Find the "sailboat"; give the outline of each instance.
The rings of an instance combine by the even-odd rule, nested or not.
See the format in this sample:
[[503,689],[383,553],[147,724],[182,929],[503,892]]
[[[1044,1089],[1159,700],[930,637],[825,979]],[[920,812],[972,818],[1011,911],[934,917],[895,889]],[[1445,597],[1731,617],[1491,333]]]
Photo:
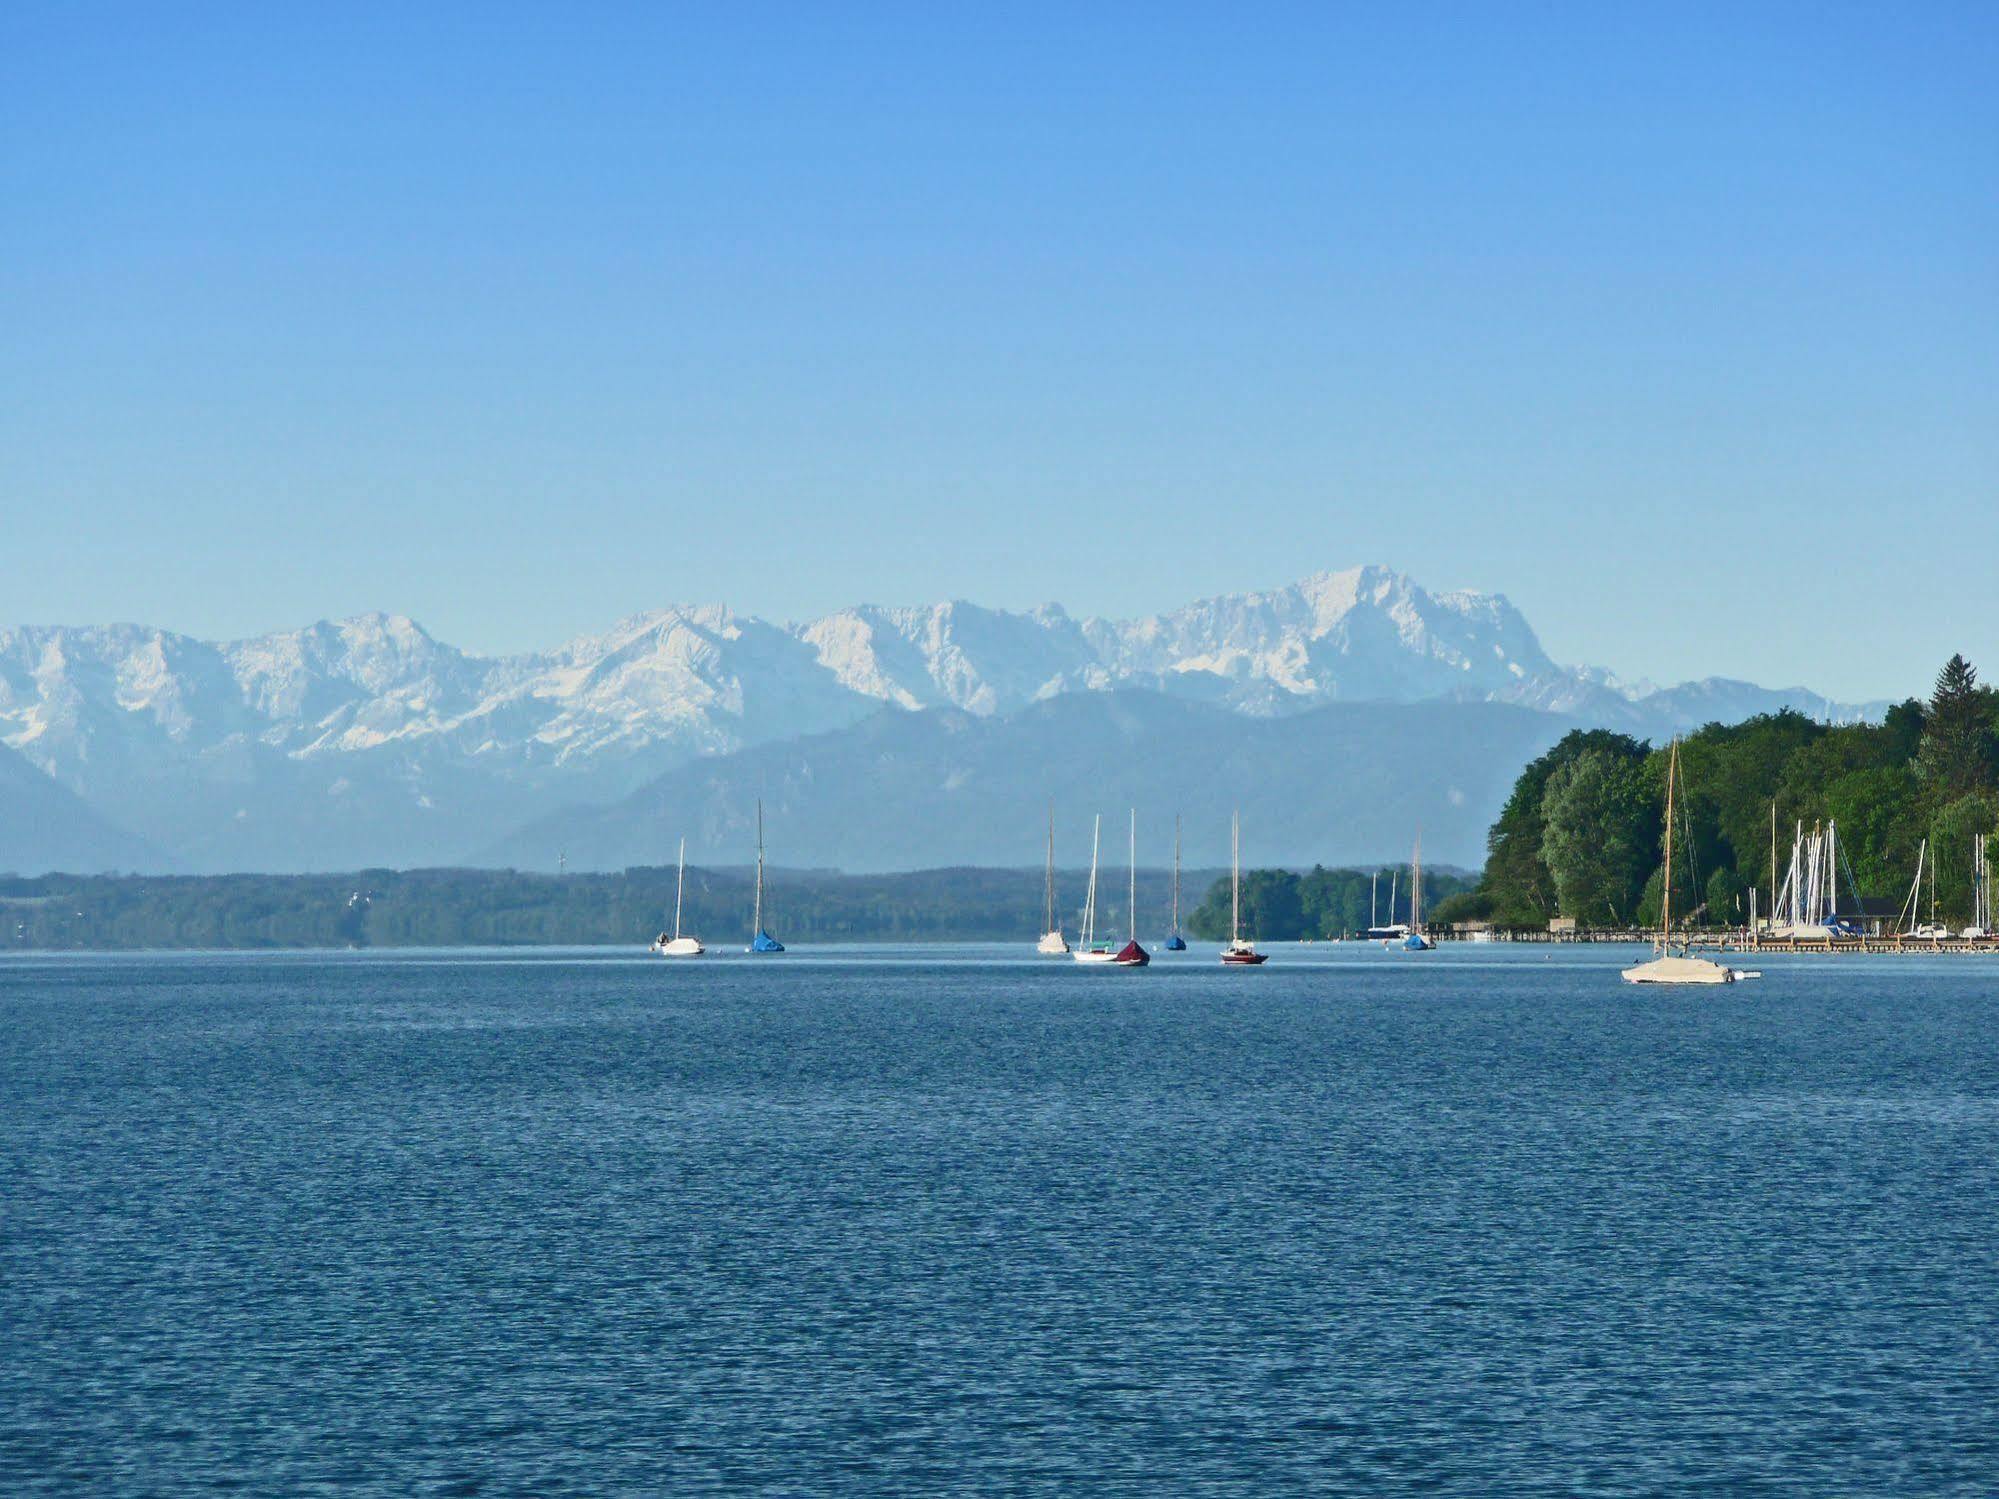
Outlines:
[[1972,923],[1961,931],[1960,936],[1968,940],[1983,940],[1993,935],[1994,909],[1990,860],[1988,854],[1989,835],[1981,833],[1973,836],[1973,904]]
[[1421,925],[1422,883],[1419,828],[1417,832],[1412,857],[1412,879],[1411,912],[1408,930],[1397,945],[1403,951],[1416,952],[1434,950],[1435,943],[1423,933]]
[[1150,963],[1150,954],[1136,940],[1136,898],[1135,807],[1130,814],[1128,866],[1128,942],[1113,956],[1113,962],[1119,966],[1130,967],[1143,967]]
[[780,953],[785,951],[783,944],[769,934],[764,926],[763,901],[765,854],[762,805],[760,798],[757,803],[757,818],[758,836],[753,927],[754,935],[746,951],[755,954]]
[[1391,890],[1388,912],[1389,920],[1386,924],[1377,922],[1374,906],[1375,892],[1378,887],[1378,869],[1371,880],[1370,925],[1366,934],[1369,941],[1377,941],[1385,948],[1395,947],[1410,933],[1410,925],[1393,920],[1397,906],[1399,873],[1399,869],[1391,871]]
[[1240,853],[1239,814],[1232,813],[1232,938],[1221,953],[1221,963],[1232,966],[1247,966],[1260,965],[1266,961],[1267,955],[1258,952],[1251,943],[1242,939],[1240,916]]
[[1186,951],[1186,944],[1180,932],[1180,892],[1181,830],[1180,817],[1176,813],[1175,822],[1174,853],[1171,890],[1172,924],[1170,936],[1162,945],[1164,951],[1177,952]]
[[1922,885],[1927,857],[1927,838],[1919,843],[1919,855],[1914,882],[1897,923],[1898,936],[1934,941],[1950,938],[1953,934],[1947,925],[1939,922],[1936,916],[1936,860],[1927,860],[1930,877],[1930,918],[1927,923],[1920,920]]
[[1044,931],[1037,944],[1037,953],[1044,955],[1063,955],[1071,951],[1055,915],[1055,888],[1053,850],[1054,812],[1051,800],[1047,836]]
[[651,945],[651,951],[659,955],[673,957],[688,957],[701,955],[706,951],[698,939],[690,935],[682,935],[681,924],[684,890],[685,840],[682,836],[679,847],[674,923],[671,935],[662,932]]
[[1074,962],[1086,964],[1108,964],[1115,961],[1116,954],[1107,943],[1098,943],[1095,936],[1101,821],[1101,815],[1097,814],[1093,823],[1092,858],[1079,944],[1072,954]]
[[1624,981],[1636,984],[1711,985],[1732,983],[1742,979],[1761,977],[1757,972],[1736,970],[1708,959],[1694,957],[1685,951],[1675,956],[1671,948],[1671,903],[1675,792],[1678,775],[1677,738],[1673,739],[1669,756],[1660,936],[1655,944],[1655,959],[1622,971]]

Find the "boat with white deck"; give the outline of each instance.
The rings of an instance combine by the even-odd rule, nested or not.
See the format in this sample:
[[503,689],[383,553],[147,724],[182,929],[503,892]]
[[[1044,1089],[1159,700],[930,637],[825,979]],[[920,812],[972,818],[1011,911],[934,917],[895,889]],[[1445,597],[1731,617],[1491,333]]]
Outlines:
[[681,927],[684,890],[685,840],[682,836],[679,846],[674,923],[671,935],[663,932],[656,937],[650,949],[656,955],[671,957],[689,957],[702,955],[706,950],[696,937],[682,934]]

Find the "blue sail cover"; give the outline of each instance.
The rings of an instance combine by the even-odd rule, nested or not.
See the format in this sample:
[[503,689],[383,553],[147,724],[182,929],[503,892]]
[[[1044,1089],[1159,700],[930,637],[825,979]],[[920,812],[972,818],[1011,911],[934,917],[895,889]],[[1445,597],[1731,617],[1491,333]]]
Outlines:
[[1177,930],[1162,944],[1162,950],[1175,952],[1186,951],[1186,944]]
[[786,951],[784,946],[764,930],[759,929],[747,951],[754,953],[774,953]]
[[1434,943],[1420,932],[1412,932],[1402,939],[1401,947],[1406,951],[1427,951],[1434,949]]

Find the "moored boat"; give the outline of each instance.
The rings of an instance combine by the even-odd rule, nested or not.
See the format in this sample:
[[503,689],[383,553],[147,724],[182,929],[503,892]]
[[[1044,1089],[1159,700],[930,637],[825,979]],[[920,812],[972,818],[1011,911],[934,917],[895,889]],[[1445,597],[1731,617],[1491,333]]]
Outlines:
[[681,934],[681,924],[684,889],[685,837],[680,839],[677,869],[675,914],[672,934],[661,932],[651,944],[650,950],[656,955],[672,957],[689,957],[702,955],[706,950],[695,936]]
[[1422,899],[1421,838],[1420,827],[1416,835],[1412,858],[1411,914],[1408,928],[1395,945],[1402,951],[1417,952],[1434,950],[1435,944],[1422,930],[1421,919]]
[[1254,966],[1263,964],[1268,957],[1242,938],[1240,915],[1240,846],[1239,813],[1232,813],[1232,937],[1221,953],[1220,962],[1230,966]]
[[784,945],[768,933],[764,925],[763,902],[765,852],[762,806],[760,798],[757,803],[757,826],[758,830],[756,875],[753,917],[753,938],[745,951],[755,954],[781,953],[785,951]]
[[1181,819],[1176,813],[1174,832],[1174,847],[1171,889],[1171,907],[1172,915],[1170,935],[1162,945],[1163,950],[1171,952],[1185,952],[1187,944],[1181,934],[1180,923]]
[[1055,916],[1055,892],[1053,852],[1054,808],[1050,801],[1046,851],[1044,931],[1037,943],[1037,952],[1042,955],[1065,955],[1071,950]]
[[1684,949],[1676,955],[1671,946],[1671,898],[1673,879],[1673,847],[1675,791],[1678,774],[1677,738],[1673,740],[1669,757],[1660,935],[1654,949],[1655,959],[1622,971],[1622,978],[1628,983],[1668,985],[1718,985],[1761,976],[1754,972],[1735,970],[1712,960],[1694,957]]
[[1135,807],[1130,814],[1128,869],[1128,941],[1112,958],[1117,966],[1140,967],[1149,965],[1150,955],[1136,939],[1136,901]]
[[1092,858],[1079,943],[1071,954],[1073,961],[1082,964],[1108,964],[1115,961],[1117,954],[1108,944],[1099,944],[1095,936],[1101,821],[1099,813],[1093,821]]

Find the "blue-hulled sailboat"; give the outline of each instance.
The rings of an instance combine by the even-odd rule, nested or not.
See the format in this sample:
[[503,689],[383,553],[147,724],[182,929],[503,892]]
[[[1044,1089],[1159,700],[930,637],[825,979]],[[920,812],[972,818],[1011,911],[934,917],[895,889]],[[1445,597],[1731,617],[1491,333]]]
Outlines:
[[785,951],[785,947],[765,930],[762,909],[765,856],[761,799],[757,803],[757,817],[758,833],[754,912],[753,917],[754,937],[746,950],[750,953],[780,953]]
[[1419,952],[1434,950],[1435,943],[1422,931],[1422,894],[1419,827],[1417,832],[1412,858],[1412,887],[1409,929],[1398,944],[1403,951]]

